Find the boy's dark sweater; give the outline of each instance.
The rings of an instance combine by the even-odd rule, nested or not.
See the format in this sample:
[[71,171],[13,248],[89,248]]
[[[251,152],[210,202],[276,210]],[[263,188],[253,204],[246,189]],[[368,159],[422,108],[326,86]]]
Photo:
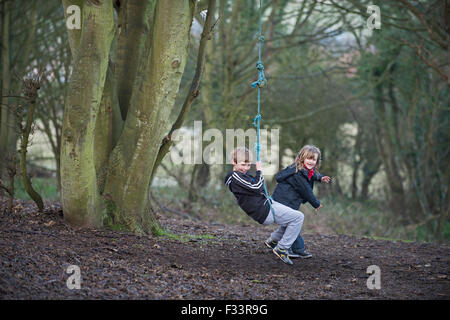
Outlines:
[[270,211],[270,207],[267,199],[265,196],[263,184],[264,184],[264,180],[261,171],[256,171],[256,175],[254,177],[248,173],[244,173],[233,171],[226,175],[224,182],[237,199],[237,203],[242,209],[245,212],[253,219],[261,224],[263,224],[267,217]]
[[323,176],[319,173],[315,172],[311,179],[308,178],[308,170],[302,169],[296,172],[296,167],[292,164],[279,172],[276,176],[277,185],[273,194],[272,197],[275,201],[279,202],[297,211],[302,203],[309,202],[314,208],[318,208],[321,202],[317,200],[313,193],[314,181],[321,181]]

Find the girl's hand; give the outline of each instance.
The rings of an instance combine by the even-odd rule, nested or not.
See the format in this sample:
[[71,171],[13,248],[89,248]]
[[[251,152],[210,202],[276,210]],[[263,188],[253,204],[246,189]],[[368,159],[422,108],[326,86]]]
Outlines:
[[255,167],[256,171],[261,171],[261,166],[262,166],[260,161],[258,161],[255,163]]
[[322,208],[323,206],[321,203],[320,206],[314,209],[317,214],[318,210]]
[[329,176],[326,176],[322,177],[321,181],[324,182],[328,183],[332,180],[331,179]]

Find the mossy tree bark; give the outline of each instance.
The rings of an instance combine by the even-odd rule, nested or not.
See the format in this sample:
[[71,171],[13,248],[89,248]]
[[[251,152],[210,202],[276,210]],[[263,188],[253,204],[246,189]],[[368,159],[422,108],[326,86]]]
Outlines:
[[194,11],[194,2],[182,1],[161,1],[156,4],[152,29],[151,37],[147,38],[144,51],[148,55],[141,57],[122,134],[109,159],[109,169],[104,192],[108,202],[107,214],[114,224],[118,224],[137,232],[148,230],[151,224],[150,216],[147,212],[148,196],[148,187],[154,163],[163,137],[169,125],[167,121],[175,101],[186,62],[188,53],[189,33]]
[[[207,15],[204,24],[198,51],[197,60],[196,71],[191,83],[190,89],[185,99],[177,118],[171,128],[168,134],[164,138],[159,149],[153,169],[151,179],[153,179],[157,169],[168,152],[173,143],[172,136],[175,131],[181,128],[188,113],[194,101],[200,93],[199,88],[200,82],[205,66],[205,60],[208,46],[208,42],[211,38],[212,31],[214,26],[213,21],[216,4],[216,0],[208,0]],[[210,106],[204,103],[203,108],[207,109]],[[210,53],[212,57],[211,51]]]
[[10,4],[8,1],[4,1],[2,7],[2,34],[1,57],[1,69],[2,73],[1,86],[1,99],[0,108],[1,112],[0,117],[1,121],[0,126],[0,178],[2,178],[4,169],[2,168],[6,168],[6,158],[13,152],[15,148],[10,142],[13,131],[15,127],[15,120],[13,119],[14,115],[9,105],[9,100],[8,96],[10,92],[10,48],[9,44],[10,30]]
[[134,232],[149,232],[153,222],[148,206],[148,188],[153,167],[163,136],[167,133],[169,116],[177,95],[188,54],[189,35],[196,2],[191,0],[145,1],[130,0],[120,2],[118,9],[118,21],[117,52],[112,44],[115,32],[112,1],[96,1],[95,6],[91,2],[63,1],[65,8],[72,4],[78,4],[82,10],[82,30],[68,30],[73,57],[73,71],[66,100],[63,127],[61,162],[62,201],[65,218],[71,223],[82,226],[97,227],[104,225],[115,225]]
[[[102,225],[102,203],[97,183],[94,156],[95,127],[103,92],[111,44],[114,33],[113,8],[111,1],[105,1],[98,7],[92,6],[86,2],[81,5],[82,11],[82,26],[80,31],[68,32],[71,39],[71,47],[73,58],[73,69],[66,98],[63,122],[61,157],[61,197],[65,219],[74,225],[98,226]],[[64,3],[70,5],[69,0]]]

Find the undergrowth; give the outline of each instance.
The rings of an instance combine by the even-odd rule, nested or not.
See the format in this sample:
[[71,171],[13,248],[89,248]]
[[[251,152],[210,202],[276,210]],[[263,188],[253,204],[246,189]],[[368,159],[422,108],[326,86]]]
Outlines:
[[[328,196],[319,198],[324,207],[317,214],[309,204],[303,204],[300,209],[305,215],[305,221],[302,232],[334,233],[367,237],[375,239],[392,240],[433,242],[437,240],[432,233],[423,225],[413,226],[415,225],[405,226],[399,224],[397,217],[392,213],[384,202],[364,199],[354,200],[343,197]],[[152,194],[159,204],[171,210],[165,213],[176,215],[177,211],[181,216],[212,223],[246,225],[258,225],[239,208],[233,195],[224,188],[204,188],[195,202],[188,202],[188,190],[174,186],[152,187]],[[34,178],[32,182],[35,189],[39,192],[43,199],[50,201],[59,201],[55,179],[43,178]],[[152,232],[157,236],[186,241],[190,239],[213,239],[213,235],[192,235],[186,234],[178,235],[162,228]],[[21,179],[17,179],[15,187],[15,198],[31,200],[24,189]],[[442,237],[445,243],[450,243],[450,222],[446,221]]]

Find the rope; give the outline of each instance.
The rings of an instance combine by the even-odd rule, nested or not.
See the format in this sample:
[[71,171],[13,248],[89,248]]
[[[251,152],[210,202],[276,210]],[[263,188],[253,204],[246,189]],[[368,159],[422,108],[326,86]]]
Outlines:
[[[261,110],[261,88],[267,84],[267,80],[264,74],[264,67],[261,60],[262,44],[264,38],[262,35],[262,9],[261,0],[259,2],[260,11],[259,16],[259,35],[258,39],[259,43],[258,58],[256,65],[258,72],[258,79],[251,84],[252,88],[257,88],[257,114],[254,119],[253,124],[257,129],[257,141],[255,144],[255,149],[257,157],[257,161],[260,161],[260,152],[261,148],[260,141],[260,122],[262,117],[260,112]],[[275,223],[275,217],[274,210],[272,206],[272,198],[269,194],[266,187],[264,180],[263,183],[264,193],[268,201],[273,218]]]

